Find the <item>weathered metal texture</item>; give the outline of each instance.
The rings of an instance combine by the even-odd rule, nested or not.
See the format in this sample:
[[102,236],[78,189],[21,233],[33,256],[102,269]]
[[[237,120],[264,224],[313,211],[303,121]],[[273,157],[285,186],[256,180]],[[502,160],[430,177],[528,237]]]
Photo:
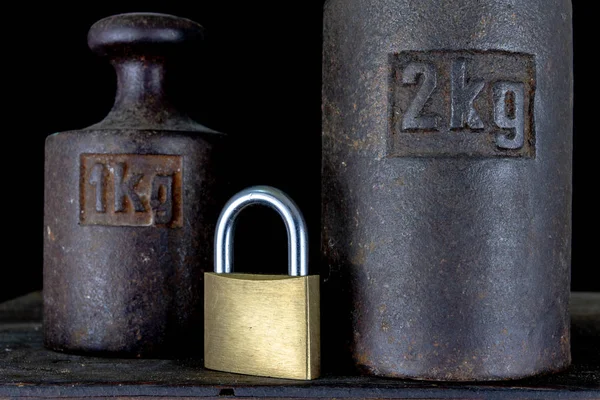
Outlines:
[[118,86],[115,106],[103,121],[89,128],[52,135],[46,140],[44,243],[44,329],[46,346],[54,350],[140,357],[161,356],[176,356],[180,350],[188,354],[202,351],[203,307],[203,271],[212,269],[212,239],[221,201],[221,190],[224,178],[219,157],[223,150],[224,136],[192,121],[172,105],[165,81],[165,65],[171,58],[195,44],[201,36],[201,26],[189,20],[161,14],[125,14],[107,18],[96,23],[90,30],[88,40],[91,50],[109,57],[117,72]]
[[564,369],[570,363],[569,300],[571,212],[572,132],[572,63],[571,2],[564,0],[491,1],[329,0],[325,6],[324,28],[323,221],[322,250],[324,259],[323,312],[323,362],[330,368],[341,360],[371,375],[457,381],[511,379]]

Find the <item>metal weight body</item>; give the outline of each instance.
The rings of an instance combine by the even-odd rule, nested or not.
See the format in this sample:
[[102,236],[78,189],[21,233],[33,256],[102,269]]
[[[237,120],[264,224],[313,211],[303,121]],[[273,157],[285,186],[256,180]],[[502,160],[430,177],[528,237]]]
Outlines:
[[465,381],[515,379],[564,369],[570,363],[569,296],[570,270],[573,88],[571,2],[567,0],[476,1],[328,0],[324,9],[322,238],[323,270],[323,362],[334,367],[345,359],[345,365],[378,376]]
[[124,14],[106,18],[94,24],[89,33],[88,42],[93,51],[109,58],[117,71],[118,85],[115,105],[104,121],[83,130],[57,133],[46,140],[44,243],[44,329],[46,346],[54,350],[131,357],[170,357],[202,351],[197,339],[202,331],[202,274],[212,258],[212,235],[218,214],[223,173],[218,160],[224,144],[224,136],[196,123],[174,107],[164,81],[170,58],[193,46],[201,36],[201,26],[189,20],[163,14]]
[[[205,273],[205,326],[204,339],[206,368],[242,374],[302,380],[316,379],[320,373],[320,281],[318,276],[308,276],[308,251],[307,234],[303,217],[294,203],[282,191],[269,187],[260,186],[247,189],[232,198],[225,207],[218,222],[215,238],[215,273]],[[253,204],[263,204],[274,208],[283,218],[288,232],[289,276],[279,275],[233,274],[233,234],[237,216],[246,207]]]

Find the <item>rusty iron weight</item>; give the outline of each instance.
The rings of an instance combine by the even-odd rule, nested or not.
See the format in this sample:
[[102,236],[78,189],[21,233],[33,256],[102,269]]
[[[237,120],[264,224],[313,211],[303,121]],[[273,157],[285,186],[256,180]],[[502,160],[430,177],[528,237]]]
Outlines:
[[571,228],[573,80],[571,2],[566,0],[469,1],[327,0],[324,11],[322,218],[324,367],[335,368],[340,362],[369,375],[437,380],[476,381],[513,379],[562,370],[570,364],[569,297]]
[[202,27],[191,20],[163,14],[133,13],[113,16],[100,20],[91,27],[88,37],[89,47],[96,53],[109,59],[117,72],[118,84],[115,104],[104,120],[90,127],[77,131],[62,132],[48,137],[46,144],[44,242],[44,330],[46,346],[54,350],[131,357],[173,357],[179,354],[201,354],[203,318],[202,300],[203,271],[212,267],[212,238],[220,206],[220,195],[224,179],[220,161],[225,137],[193,121],[174,106],[171,92],[165,82],[174,60],[181,61],[186,52],[196,48],[202,36]]

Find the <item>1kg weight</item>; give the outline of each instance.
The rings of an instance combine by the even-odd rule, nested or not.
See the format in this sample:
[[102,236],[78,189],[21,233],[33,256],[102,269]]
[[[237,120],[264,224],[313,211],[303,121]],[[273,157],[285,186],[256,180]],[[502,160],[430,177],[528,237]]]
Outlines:
[[164,14],[136,13],[108,17],[92,25],[87,40],[91,49],[110,60],[117,72],[118,86],[114,107],[103,121],[83,130],[58,133],[49,137],[46,141],[44,243],[44,329],[46,346],[54,350],[131,357],[172,357],[201,351],[202,315],[202,278],[212,259],[212,237],[223,193],[224,171],[220,158],[224,148],[224,136],[196,123],[173,106],[172,93],[166,89],[165,81],[174,59],[195,47],[202,36],[202,28],[193,21]]

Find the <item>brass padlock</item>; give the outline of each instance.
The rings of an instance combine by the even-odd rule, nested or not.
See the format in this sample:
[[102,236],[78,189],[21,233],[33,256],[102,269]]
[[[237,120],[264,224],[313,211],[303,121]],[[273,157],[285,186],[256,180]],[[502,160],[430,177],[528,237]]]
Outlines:
[[[320,283],[318,275],[308,276],[308,245],[305,221],[297,206],[286,194],[272,187],[258,186],[241,191],[227,203],[218,221],[215,238],[215,273],[205,273],[205,326],[204,341],[205,368],[243,374],[281,378],[307,380],[318,378],[320,371]],[[244,208],[254,204],[262,204],[274,208],[284,219],[288,236],[289,275],[233,274],[233,233],[237,217]]]

